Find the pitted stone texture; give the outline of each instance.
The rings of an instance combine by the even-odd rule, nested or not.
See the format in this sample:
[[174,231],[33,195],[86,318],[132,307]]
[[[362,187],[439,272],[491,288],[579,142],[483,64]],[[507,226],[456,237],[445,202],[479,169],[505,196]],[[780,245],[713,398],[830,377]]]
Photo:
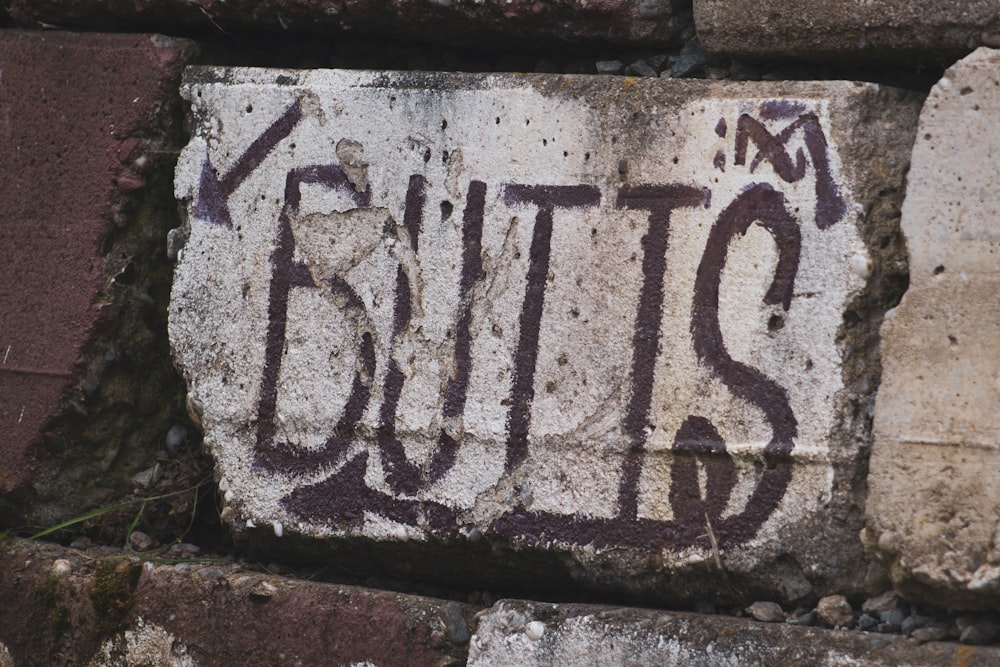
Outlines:
[[[50,524],[94,506],[115,502],[114,491],[130,490],[129,476],[153,462],[172,407],[158,392],[183,390],[165,359],[164,319],[169,276],[162,257],[163,236],[170,223],[170,149],[176,150],[180,100],[176,92],[181,70],[191,54],[190,43],[157,36],[22,32],[0,31],[0,173],[5,174],[0,191],[0,487],[0,523],[6,522],[5,501],[16,501],[15,515],[27,514],[32,522]],[[159,269],[149,268],[158,251]]]
[[489,44],[508,48],[514,42],[537,49],[539,39],[555,42],[679,46],[685,35],[690,35],[692,20],[690,5],[669,0],[604,0],[595,3],[584,0],[555,0],[543,3],[525,0],[326,0],[169,0],[153,3],[136,3],[131,0],[7,0],[9,14],[16,22],[29,28],[48,23],[71,27],[189,31],[193,30],[238,32],[255,31],[370,34],[393,35],[477,47]]
[[[469,638],[469,628],[479,607],[434,598],[266,575],[226,562],[157,565],[101,558],[120,554],[81,552],[43,543],[11,540],[0,547],[0,667],[5,644],[16,667],[49,666],[58,654],[63,664],[120,667],[166,665],[181,667],[221,667],[233,665],[367,665],[413,667],[464,664]],[[52,576],[59,560],[68,564],[68,573]]]
[[468,667],[483,667],[560,665],[566,667],[597,665],[658,665],[673,667],[741,667],[745,665],[809,665],[835,667],[843,665],[892,666],[937,666],[991,664],[1000,659],[1000,649],[934,642],[920,646],[902,637],[766,623],[723,616],[701,616],[688,613],[576,605],[555,605],[505,599],[477,616],[476,630],[470,643]]
[[574,77],[203,69],[190,69],[182,92],[192,103],[194,136],[178,163],[176,195],[187,203],[190,237],[176,271],[170,318],[171,342],[218,467],[231,525],[324,539],[434,540],[460,549],[484,536],[524,552],[571,554],[577,581],[662,595],[719,595],[708,571],[718,566],[785,601],[821,589],[859,587],[860,515],[851,495],[867,433],[864,412],[873,383],[874,329],[893,231],[888,211],[908,155],[918,101],[914,96],[861,83],[733,84]]
[[871,545],[891,566],[895,586],[909,597],[958,608],[995,609],[1000,599],[1000,431],[1000,362],[998,358],[1000,335],[1000,177],[1000,52],[982,48],[950,68],[931,93],[922,112],[901,222],[910,255],[910,289],[882,328],[884,375],[876,406],[875,441],[869,479],[871,491],[867,509]]
[[699,37],[708,50],[747,58],[866,59],[874,58],[899,61],[948,59],[965,54],[980,45],[1000,46],[1000,5],[994,0],[960,0],[949,2],[934,0],[836,0],[806,3],[787,0],[694,0],[694,12]]

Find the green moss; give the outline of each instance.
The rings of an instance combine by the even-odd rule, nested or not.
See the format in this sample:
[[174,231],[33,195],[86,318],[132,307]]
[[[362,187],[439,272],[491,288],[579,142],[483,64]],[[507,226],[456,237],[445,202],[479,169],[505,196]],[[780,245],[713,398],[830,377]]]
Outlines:
[[96,570],[94,587],[90,594],[91,603],[95,611],[97,619],[96,629],[99,634],[108,635],[116,633],[124,629],[125,621],[135,602],[135,590],[141,571],[141,565],[130,563],[109,563],[100,563]]
[[38,633],[35,639],[36,643],[41,642],[45,647],[47,653],[52,653],[69,627],[69,612],[66,606],[62,604],[62,593],[59,579],[53,576],[46,579],[37,585],[32,592],[27,617],[27,627],[32,629],[32,633]]

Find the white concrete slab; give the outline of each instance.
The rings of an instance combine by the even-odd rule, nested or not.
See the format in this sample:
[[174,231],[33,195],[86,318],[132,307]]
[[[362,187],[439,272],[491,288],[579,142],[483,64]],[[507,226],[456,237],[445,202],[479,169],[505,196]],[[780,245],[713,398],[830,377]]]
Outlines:
[[883,327],[885,375],[876,406],[875,439],[870,475],[871,496],[867,508],[870,544],[889,566],[896,586],[909,596],[956,608],[995,610],[1000,600],[1000,362],[1000,132],[1000,51],[982,48],[953,66],[932,90],[921,116],[901,225],[910,255],[910,289]]
[[[873,357],[879,281],[892,233],[891,200],[897,194],[919,100],[915,96],[855,83],[769,84],[645,81],[624,78],[218,69],[190,69],[182,92],[191,102],[195,136],[178,161],[176,193],[187,204],[190,236],[176,271],[169,326],[173,348],[216,461],[230,522],[319,538],[436,539],[458,544],[481,535],[529,550],[570,552],[586,574],[601,563],[623,573],[636,566],[656,579],[670,569],[725,567],[735,573],[757,572],[788,599],[859,574],[850,554],[857,550],[856,467],[868,435],[863,410],[874,381],[862,361]],[[790,566],[773,567],[780,554],[794,554]]]

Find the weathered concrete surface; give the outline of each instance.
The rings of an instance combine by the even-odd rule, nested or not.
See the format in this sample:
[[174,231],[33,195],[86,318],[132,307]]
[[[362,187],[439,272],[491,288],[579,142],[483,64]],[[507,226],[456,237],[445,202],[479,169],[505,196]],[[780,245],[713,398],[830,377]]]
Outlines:
[[168,185],[180,131],[178,81],[192,50],[187,42],[152,36],[22,32],[0,31],[0,171],[4,176],[0,191],[0,496],[0,525],[27,519],[46,524],[111,500],[138,470],[153,463],[183,387],[169,365],[164,333],[169,267],[164,255],[165,235],[175,218]]
[[438,599],[270,576],[229,563],[183,563],[164,565],[117,560],[122,553],[96,547],[83,553],[49,544],[11,540],[0,547],[0,647],[6,645],[16,667],[59,665],[217,667],[236,665],[316,665],[440,666],[464,664],[473,616],[479,607]]
[[958,608],[995,609],[1000,601],[1000,390],[1000,273],[997,255],[1000,239],[1000,52],[982,48],[950,68],[931,93],[922,112],[901,224],[907,241],[911,280],[908,292],[883,327],[885,375],[876,406],[875,441],[869,477],[870,497],[868,505],[869,541],[877,554],[891,564],[894,584],[908,596]]
[[130,0],[7,0],[8,12],[15,21],[30,28],[49,23],[71,27],[191,31],[300,31],[314,33],[360,33],[398,35],[444,43],[480,46],[488,43],[509,48],[513,43],[537,48],[539,39],[561,42],[615,43],[641,45],[680,45],[684,35],[690,36],[692,21],[690,5],[669,0],[604,0],[592,3],[585,0],[553,0],[541,3],[530,0],[352,0],[174,0],[152,3],[136,3]]
[[[178,163],[176,195],[187,203],[190,238],[176,270],[170,321],[171,341],[229,504],[223,515],[236,528],[328,539],[363,538],[385,545],[430,541],[452,548],[448,575],[474,581],[492,566],[517,571],[510,553],[474,567],[460,556],[484,537],[528,555],[556,555],[547,572],[566,571],[578,583],[661,597],[724,597],[759,589],[786,600],[862,587],[859,486],[869,435],[869,400],[879,372],[874,336],[900,266],[894,216],[920,98],[911,94],[854,83],[733,84],[577,77],[204,69],[189,69],[182,93],[192,102],[194,136]],[[443,576],[437,560],[424,576]]]
[[694,0],[695,20],[699,37],[706,48],[712,51],[750,58],[782,58],[793,57],[815,60],[832,58],[906,60],[945,60],[965,54],[980,45],[1000,46],[1000,5],[994,0],[960,0],[949,2],[934,0],[836,0],[804,3],[787,0]]
[[777,623],[760,623],[745,619],[674,612],[576,605],[554,605],[505,599],[478,615],[475,632],[470,642],[469,667],[537,666],[646,665],[696,667],[722,667],[806,665],[818,667],[840,667],[845,665],[886,666],[941,666],[998,664],[1000,649],[936,642],[920,645],[906,638],[836,630],[828,630]]

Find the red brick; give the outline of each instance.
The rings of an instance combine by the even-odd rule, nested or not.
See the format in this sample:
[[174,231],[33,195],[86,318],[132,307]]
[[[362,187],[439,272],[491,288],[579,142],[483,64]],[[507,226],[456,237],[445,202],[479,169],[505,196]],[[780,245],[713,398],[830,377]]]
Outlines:
[[[0,318],[0,499],[24,501],[36,495],[29,489],[42,461],[80,446],[79,439],[68,436],[64,426],[69,414],[96,416],[90,400],[115,401],[104,375],[114,363],[116,371],[142,375],[148,370],[135,367],[136,347],[156,338],[152,333],[135,334],[133,341],[117,345],[108,332],[125,328],[135,333],[146,313],[134,302],[139,291],[156,293],[145,272],[126,268],[152,254],[167,230],[138,221],[148,210],[144,180],[135,171],[155,172],[168,185],[172,160],[164,160],[170,119],[178,111],[177,81],[190,50],[188,43],[155,36],[0,31],[0,174]],[[151,419],[155,412],[132,395],[130,408]],[[106,455],[99,449],[79,453],[89,460]],[[148,374],[143,381],[158,381],[159,371]],[[76,471],[84,478],[91,472],[85,468]],[[105,442],[109,439],[95,432],[93,438]],[[70,499],[79,512],[80,497]]]
[[[159,643],[148,639],[169,636],[167,652],[174,658],[186,657],[199,667],[242,665],[338,665],[365,664],[415,667],[463,664],[476,608],[467,604],[421,596],[272,576],[230,563],[188,563],[165,566],[99,557],[112,555],[100,546],[83,553],[44,543],[13,540],[0,549],[0,649],[5,645],[18,666],[61,664],[109,664],[93,657],[101,654],[102,646],[129,632],[133,641],[144,637],[147,651]],[[142,664],[191,664],[180,661],[156,663],[148,652]]]

